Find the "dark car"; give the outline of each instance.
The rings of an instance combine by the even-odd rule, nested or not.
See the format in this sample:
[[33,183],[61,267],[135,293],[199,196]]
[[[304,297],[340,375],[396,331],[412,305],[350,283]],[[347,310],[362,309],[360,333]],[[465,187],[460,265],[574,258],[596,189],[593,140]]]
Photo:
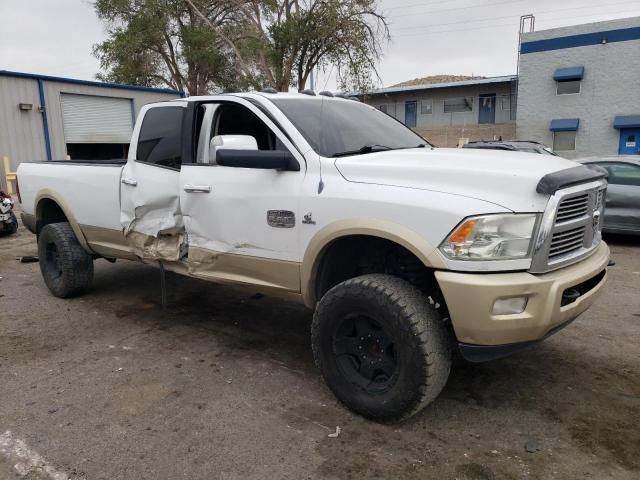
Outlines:
[[462,148],[489,149],[501,150],[518,151],[549,155],[556,155],[552,150],[552,149],[541,143],[533,141],[516,140],[508,141],[497,140],[495,141],[476,141],[470,142],[462,146]]
[[576,161],[587,165],[596,165],[607,170],[608,174],[608,185],[605,205],[603,230],[608,233],[640,235],[640,157],[628,156],[615,156],[617,157],[593,158],[580,159]]

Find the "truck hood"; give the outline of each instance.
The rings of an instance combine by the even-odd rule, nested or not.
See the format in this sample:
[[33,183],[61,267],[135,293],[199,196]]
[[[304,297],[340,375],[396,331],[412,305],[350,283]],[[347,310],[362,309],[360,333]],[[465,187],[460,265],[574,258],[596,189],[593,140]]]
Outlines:
[[516,212],[539,212],[544,210],[549,196],[536,193],[536,186],[544,175],[576,166],[576,163],[556,156],[496,150],[441,148],[428,149],[420,148],[375,153],[338,158],[334,164],[342,176],[349,182],[366,183],[434,191],[468,197],[490,202]]

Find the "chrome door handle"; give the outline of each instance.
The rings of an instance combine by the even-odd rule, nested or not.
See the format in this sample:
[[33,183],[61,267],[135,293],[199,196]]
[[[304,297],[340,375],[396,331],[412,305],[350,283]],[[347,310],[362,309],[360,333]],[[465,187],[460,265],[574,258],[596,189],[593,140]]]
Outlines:
[[122,178],[121,181],[121,183],[126,185],[133,186],[137,186],[137,181],[134,179],[126,178]]
[[192,185],[188,184],[183,187],[185,192],[190,193],[210,193],[212,189],[212,187],[207,185]]

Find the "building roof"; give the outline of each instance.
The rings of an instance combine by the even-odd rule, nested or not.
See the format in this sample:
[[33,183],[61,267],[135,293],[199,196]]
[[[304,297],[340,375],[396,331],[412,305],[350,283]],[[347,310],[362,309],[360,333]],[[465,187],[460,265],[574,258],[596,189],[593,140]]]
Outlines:
[[626,29],[640,26],[640,16],[639,16],[584,23],[552,28],[536,30],[532,32],[523,32],[522,37],[522,43],[524,43],[546,39],[556,38],[583,34],[600,33],[611,30]]
[[390,86],[393,87],[402,87],[406,86],[427,85],[443,83],[455,82],[487,78],[482,76],[451,75],[434,75],[406,81]]
[[517,79],[517,75],[509,75],[507,76],[502,76],[482,78],[476,78],[467,80],[436,83],[431,83],[403,86],[396,86],[378,89],[370,91],[367,95],[371,96],[378,95],[397,93],[420,91],[445,88],[450,88],[480,85],[502,83],[508,83]]
[[0,70],[0,77],[4,77],[25,78],[37,80],[57,82],[82,85],[105,88],[144,91],[159,93],[173,94],[184,97],[185,93],[182,91],[172,89],[122,84],[94,81],[75,79],[53,76],[3,70]]

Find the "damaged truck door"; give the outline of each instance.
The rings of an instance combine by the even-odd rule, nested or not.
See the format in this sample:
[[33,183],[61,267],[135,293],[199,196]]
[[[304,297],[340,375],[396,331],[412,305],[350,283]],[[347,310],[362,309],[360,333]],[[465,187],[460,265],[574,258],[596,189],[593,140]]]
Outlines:
[[177,261],[184,255],[186,250],[184,225],[180,208],[179,184],[182,153],[182,126],[185,106],[181,104],[169,103],[142,108],[143,121],[138,123],[134,131],[127,162],[122,171],[120,189],[121,213],[120,218],[126,242],[135,254],[144,260]]
[[196,131],[193,141],[196,145],[195,163],[183,163],[180,175],[180,202],[189,243],[188,260],[189,274],[198,277],[258,285],[272,289],[299,292],[299,261],[298,208],[301,188],[305,174],[304,159],[289,140],[267,116],[248,101],[238,98],[227,101],[195,105]]

